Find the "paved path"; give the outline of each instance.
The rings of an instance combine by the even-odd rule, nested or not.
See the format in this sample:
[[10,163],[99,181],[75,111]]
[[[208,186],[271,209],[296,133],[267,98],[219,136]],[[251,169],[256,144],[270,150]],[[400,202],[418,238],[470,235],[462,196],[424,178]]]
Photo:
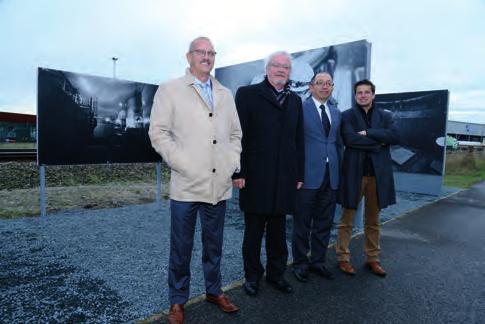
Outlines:
[[[296,281],[290,272],[287,277],[296,289],[292,295],[284,295],[263,283],[258,297],[249,297],[242,291],[241,282],[234,283],[227,293],[241,308],[239,314],[222,314],[215,306],[204,301],[202,297],[194,298],[186,308],[186,323],[423,323],[485,323],[485,181],[469,189],[411,212],[388,222],[383,226],[381,244],[383,249],[382,260],[389,275],[383,279],[373,275],[361,267],[364,261],[362,250],[363,242],[361,235],[352,241],[353,261],[358,273],[354,278],[337,273],[335,254],[330,252],[329,263],[336,272],[336,280],[330,281],[312,275],[309,282],[304,284]],[[165,315],[160,314],[150,318],[149,322],[166,322]]]

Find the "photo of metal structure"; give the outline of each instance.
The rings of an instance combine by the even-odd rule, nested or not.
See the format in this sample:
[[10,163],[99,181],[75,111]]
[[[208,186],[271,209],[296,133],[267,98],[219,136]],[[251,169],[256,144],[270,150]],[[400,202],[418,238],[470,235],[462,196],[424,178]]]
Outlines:
[[149,119],[154,94],[158,86],[154,85],[55,70],[39,68],[38,80],[38,163],[47,165],[58,164],[81,164],[127,162],[152,162],[161,160],[152,148],[148,136]]

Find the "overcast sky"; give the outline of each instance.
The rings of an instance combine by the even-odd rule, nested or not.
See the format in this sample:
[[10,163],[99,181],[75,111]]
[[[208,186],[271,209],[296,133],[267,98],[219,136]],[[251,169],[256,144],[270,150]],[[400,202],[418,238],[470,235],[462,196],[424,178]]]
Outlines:
[[0,0],[0,111],[35,113],[37,66],[101,76],[112,76],[113,66],[111,57],[118,56],[117,73],[118,78],[156,84],[181,75],[187,65],[185,55],[190,40],[200,35],[206,35],[212,39],[217,51],[216,68],[262,58],[273,51],[282,49],[294,52],[365,39],[371,43],[371,78],[376,84],[378,93],[450,89],[449,120],[485,123],[485,0],[430,0],[426,1],[350,0],[324,0],[274,1],[270,0],[220,1],[181,0],[175,1],[151,0],[85,0],[79,1],[57,0]]

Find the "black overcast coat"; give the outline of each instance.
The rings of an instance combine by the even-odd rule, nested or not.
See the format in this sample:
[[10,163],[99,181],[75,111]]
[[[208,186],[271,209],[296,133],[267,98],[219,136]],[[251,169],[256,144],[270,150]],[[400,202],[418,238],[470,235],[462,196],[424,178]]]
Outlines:
[[282,107],[278,102],[269,84],[266,80],[258,84],[239,88],[236,94],[235,100],[243,134],[242,140],[241,167],[240,173],[234,175],[233,178],[246,178],[246,187],[240,191],[240,208],[245,212],[260,214],[293,214],[295,207],[297,181],[303,182],[304,174],[304,143],[302,105],[301,98],[291,91]]
[[[355,209],[358,207],[362,179],[364,171],[364,160],[366,151],[370,153],[376,179],[378,201],[380,210],[390,205],[395,204],[396,200],[391,157],[390,152],[390,145],[398,144],[399,140],[397,129],[395,128],[391,112],[376,108],[372,108],[371,123],[371,128],[367,127],[360,107],[355,107],[342,112],[341,132],[345,147],[342,170],[342,175],[340,191],[340,202],[344,208]],[[363,130],[367,130],[367,136],[356,133]]]

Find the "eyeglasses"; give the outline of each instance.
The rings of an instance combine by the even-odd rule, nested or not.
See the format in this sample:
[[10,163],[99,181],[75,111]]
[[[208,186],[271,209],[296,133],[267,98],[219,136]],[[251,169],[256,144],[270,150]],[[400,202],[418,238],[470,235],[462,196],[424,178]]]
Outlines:
[[314,82],[313,85],[322,86],[332,87],[334,84],[333,82],[327,81],[323,82],[325,81],[316,81],[318,82]]
[[274,68],[282,68],[286,70],[289,70],[290,69],[290,65],[286,64],[272,63],[269,64],[269,65]]
[[209,57],[214,58],[217,53],[214,51],[208,50],[197,49],[190,51],[195,54],[202,57],[207,55]]

